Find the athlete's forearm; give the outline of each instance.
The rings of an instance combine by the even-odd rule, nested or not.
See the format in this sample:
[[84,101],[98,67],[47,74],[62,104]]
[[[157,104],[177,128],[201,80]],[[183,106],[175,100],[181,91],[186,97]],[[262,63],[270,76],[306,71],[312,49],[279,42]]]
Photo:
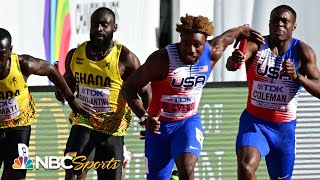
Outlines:
[[144,109],[148,109],[149,106],[151,101],[152,96],[151,92],[151,88],[149,84],[145,86],[142,90],[143,91],[139,93],[139,95],[141,98],[143,105]]
[[48,77],[51,82],[55,85],[58,90],[59,88],[59,90],[65,98],[67,98],[74,94],[73,93],[70,89],[67,83],[64,78],[59,72],[57,69],[56,69],[51,65],[49,65],[48,69],[49,73],[47,77]]
[[301,75],[300,74],[298,81],[310,94],[320,99],[320,79],[312,80],[305,77]]
[[230,45],[239,37],[243,34],[243,31],[241,26],[239,27],[230,29],[226,31],[222,34],[220,36],[221,40],[223,43],[225,48]]
[[138,95],[138,91],[134,89],[136,88],[130,87],[125,84],[122,88],[121,92],[124,98],[133,112],[134,112],[137,117],[140,118],[146,113],[146,109],[143,104],[143,103],[140,99]]

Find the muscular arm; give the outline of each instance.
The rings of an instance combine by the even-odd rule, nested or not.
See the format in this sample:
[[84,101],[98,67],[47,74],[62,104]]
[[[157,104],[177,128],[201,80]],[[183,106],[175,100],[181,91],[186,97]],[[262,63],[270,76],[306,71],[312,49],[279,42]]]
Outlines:
[[19,59],[21,70],[24,76],[25,80],[32,74],[42,76],[46,76],[48,77],[50,81],[54,83],[56,87],[58,87],[62,94],[66,97],[68,97],[72,95],[72,93],[63,77],[61,75],[55,67],[48,62],[44,60],[32,57],[33,56],[27,55],[19,55]]
[[74,93],[76,89],[75,90],[76,86],[76,82],[71,70],[70,64],[71,64],[72,57],[75,51],[75,49],[71,49],[68,53],[65,60],[65,72],[63,76],[72,92],[73,93]]
[[211,45],[211,66],[213,67],[215,64],[221,57],[226,48],[233,43],[236,39],[240,39],[247,38],[260,44],[265,42],[264,41],[264,40],[260,33],[246,26],[238,26],[240,27],[230,29],[226,31],[222,34],[209,41]]
[[306,43],[301,43],[299,47],[300,47],[300,51],[298,51],[298,56],[300,57],[301,61],[301,65],[299,69],[299,72],[306,76],[300,76],[299,81],[300,84],[312,95],[318,98],[320,98],[320,73],[316,63],[317,62],[315,53],[314,52],[311,47],[305,44]]
[[[65,97],[72,97],[73,93],[70,89],[67,83],[63,77],[57,69],[47,61],[40,59],[27,55],[19,55],[19,60],[22,74],[23,74],[25,79],[27,79],[31,74],[43,76],[47,76],[51,82],[53,82],[56,87],[58,88],[60,93]],[[73,112],[82,114],[85,116],[92,116],[94,111],[96,110],[92,109],[92,105],[83,102],[78,98],[74,99],[70,99],[68,102],[69,105],[73,111]]]
[[124,97],[133,111],[139,118],[143,116],[146,112],[146,108],[143,105],[141,101],[138,97],[137,95],[141,89],[153,80],[159,80],[165,78],[168,72],[168,68],[169,64],[168,57],[167,53],[165,49],[162,49],[155,52],[149,56],[144,64],[135,71],[127,80],[124,85],[122,89],[123,89],[122,93]]
[[[130,76],[132,74],[141,66],[140,62],[137,56],[128,49],[127,47],[123,46],[120,57],[120,62],[121,62],[119,66],[120,68],[120,72],[123,72],[121,77],[124,81],[128,81],[127,80]],[[143,108],[146,109],[148,108],[151,100],[151,89],[149,84],[147,84],[137,91],[137,95],[138,93],[142,100]],[[132,91],[130,90],[126,90],[122,88],[122,94],[126,93],[126,91]],[[129,103],[129,105],[133,110],[133,108],[137,108],[135,106],[131,107]]]

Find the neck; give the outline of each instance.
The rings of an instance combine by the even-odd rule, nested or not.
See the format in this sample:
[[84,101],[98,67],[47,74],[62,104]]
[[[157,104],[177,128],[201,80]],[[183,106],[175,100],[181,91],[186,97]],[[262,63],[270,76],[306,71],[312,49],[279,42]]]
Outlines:
[[279,56],[282,56],[288,49],[290,45],[291,39],[293,38],[290,38],[284,41],[274,40],[270,40],[269,46],[273,53]]
[[109,41],[109,42],[101,44],[98,45],[91,42],[90,45],[91,43],[91,50],[95,52],[104,52],[108,50],[113,47],[113,41]]
[[105,56],[112,50],[113,46],[113,42],[111,41],[107,43],[103,46],[98,46],[92,43],[90,43],[90,47],[89,49],[93,55]]

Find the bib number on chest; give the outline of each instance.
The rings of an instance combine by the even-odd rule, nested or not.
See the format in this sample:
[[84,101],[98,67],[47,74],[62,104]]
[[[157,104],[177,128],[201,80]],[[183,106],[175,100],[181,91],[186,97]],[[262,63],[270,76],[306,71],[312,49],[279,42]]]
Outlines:
[[96,111],[97,112],[109,112],[110,110],[110,101],[109,103],[110,90],[108,89],[96,89],[79,85],[79,98],[84,101],[93,105],[93,107]]
[[14,98],[3,100],[0,101],[0,120],[6,120],[10,119],[15,118],[20,114],[20,111],[17,99],[14,96]]
[[289,95],[289,89],[291,89],[287,86],[269,83],[265,82],[255,81],[253,83],[251,95],[251,104],[256,105],[254,106],[270,109],[285,111],[287,110],[287,104],[288,104],[290,100]]

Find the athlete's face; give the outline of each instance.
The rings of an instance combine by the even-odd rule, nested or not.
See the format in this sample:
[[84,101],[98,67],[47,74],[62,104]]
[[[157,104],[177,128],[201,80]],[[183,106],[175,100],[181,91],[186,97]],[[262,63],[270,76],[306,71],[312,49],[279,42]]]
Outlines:
[[180,60],[186,64],[194,64],[199,58],[202,54],[204,50],[205,45],[207,36],[201,33],[181,33],[180,37],[181,37],[179,49]]
[[280,41],[285,41],[291,38],[292,36],[292,32],[295,30],[296,26],[296,20],[292,13],[289,10],[285,9],[278,9],[271,13],[270,17],[269,26],[269,30],[270,36],[272,40]]
[[108,45],[110,45],[111,42],[113,38],[113,34],[116,30],[117,26],[117,24],[115,24],[115,20],[111,13],[107,11],[99,11],[92,14],[91,18],[90,35],[90,39],[93,44],[97,47],[101,47],[103,48]]
[[6,68],[10,68],[6,65],[8,65],[8,62],[12,51],[12,47],[9,43],[8,39],[6,38],[5,38],[0,41],[0,74],[4,73]]

